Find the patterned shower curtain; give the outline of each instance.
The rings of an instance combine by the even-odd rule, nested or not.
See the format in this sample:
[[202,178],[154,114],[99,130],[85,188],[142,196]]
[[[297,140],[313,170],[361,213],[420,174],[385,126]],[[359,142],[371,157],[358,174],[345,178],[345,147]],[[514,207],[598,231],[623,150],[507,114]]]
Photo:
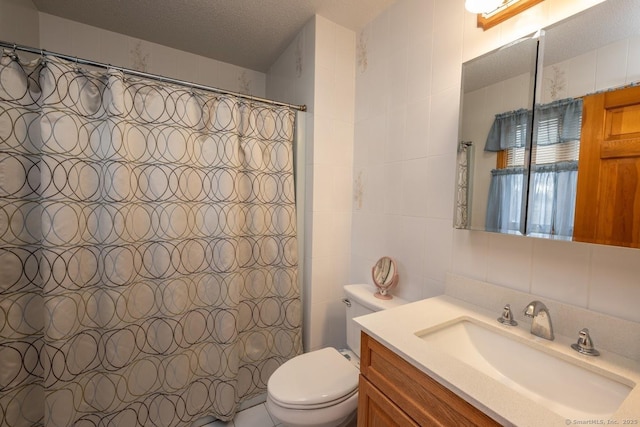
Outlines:
[[184,426],[207,414],[225,420],[232,418],[240,402],[265,392],[268,378],[278,365],[301,352],[301,307],[297,276],[297,250],[292,147],[295,115],[291,110],[126,76],[117,71],[93,72],[51,57],[22,64],[13,53],[5,52],[0,62],[0,426]]

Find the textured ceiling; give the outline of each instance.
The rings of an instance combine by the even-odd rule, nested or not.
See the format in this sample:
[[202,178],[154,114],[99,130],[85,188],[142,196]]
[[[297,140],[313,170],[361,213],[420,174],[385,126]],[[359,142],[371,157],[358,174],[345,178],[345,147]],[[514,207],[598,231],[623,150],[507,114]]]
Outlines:
[[37,8],[42,12],[211,58],[257,71],[266,72],[308,20],[317,14],[357,32],[388,6],[397,0],[32,0]]

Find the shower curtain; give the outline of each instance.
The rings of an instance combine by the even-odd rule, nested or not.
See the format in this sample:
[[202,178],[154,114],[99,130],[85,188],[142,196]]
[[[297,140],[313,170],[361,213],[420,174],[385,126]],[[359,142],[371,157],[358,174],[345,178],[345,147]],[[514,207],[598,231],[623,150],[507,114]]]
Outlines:
[[295,115],[292,110],[127,76],[118,71],[97,72],[78,68],[76,64],[49,57],[24,64],[11,52],[4,52],[0,61],[0,413],[1,426],[183,426],[207,414],[225,420],[232,418],[241,401],[265,392],[268,378],[278,365],[301,352],[301,296],[297,281],[297,244],[292,147]]

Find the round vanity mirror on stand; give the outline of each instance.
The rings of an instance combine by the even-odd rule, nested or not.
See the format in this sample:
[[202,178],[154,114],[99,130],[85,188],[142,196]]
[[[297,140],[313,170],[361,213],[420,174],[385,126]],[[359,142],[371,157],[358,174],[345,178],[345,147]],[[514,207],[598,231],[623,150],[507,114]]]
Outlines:
[[372,270],[372,276],[374,283],[377,288],[377,291],[374,295],[375,297],[386,300],[392,299],[392,295],[388,292],[398,284],[399,279],[397,266],[395,260],[386,256],[379,259],[373,267]]

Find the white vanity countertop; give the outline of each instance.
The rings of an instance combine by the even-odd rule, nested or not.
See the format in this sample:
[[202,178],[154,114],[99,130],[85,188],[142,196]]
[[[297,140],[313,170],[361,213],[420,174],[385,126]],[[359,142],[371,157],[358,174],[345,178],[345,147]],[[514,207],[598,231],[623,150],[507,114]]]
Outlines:
[[[556,426],[601,424],[640,425],[640,363],[601,349],[601,357],[582,356],[569,347],[577,340],[557,335],[553,342],[531,335],[529,331],[530,324],[520,324],[515,327],[501,325],[495,320],[501,315],[449,296],[443,295],[363,316],[355,319],[368,334],[398,354],[417,368],[429,375],[504,425],[531,426]],[[551,411],[544,406],[514,391],[499,381],[444,353],[431,348],[414,333],[450,322],[461,317],[468,317],[495,327],[505,328],[522,339],[529,340],[534,346],[543,351],[558,353],[600,372],[604,370],[629,380],[636,385],[614,415],[605,419],[576,418],[568,419]]]

